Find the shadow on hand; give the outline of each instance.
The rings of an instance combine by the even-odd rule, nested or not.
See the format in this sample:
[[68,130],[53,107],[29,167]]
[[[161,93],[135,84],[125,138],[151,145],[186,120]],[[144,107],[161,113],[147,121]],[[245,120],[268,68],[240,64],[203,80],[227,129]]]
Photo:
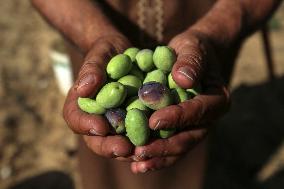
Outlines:
[[256,178],[257,174],[268,161],[271,156],[276,152],[284,138],[284,77],[282,77],[270,82],[253,86],[241,86],[232,92],[232,107],[229,113],[221,120],[217,129],[213,131],[209,147],[208,169],[206,174],[205,185],[206,189],[228,188],[232,189],[237,188],[264,188],[275,189],[284,187],[284,175],[281,171],[262,183],[259,183]]

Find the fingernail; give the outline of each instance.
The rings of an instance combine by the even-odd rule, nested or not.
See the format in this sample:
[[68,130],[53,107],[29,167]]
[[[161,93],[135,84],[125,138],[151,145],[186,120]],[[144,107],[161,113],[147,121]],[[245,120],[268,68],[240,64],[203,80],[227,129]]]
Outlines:
[[149,170],[145,168],[146,169],[143,169],[139,170],[143,173],[145,173]]
[[177,72],[178,72],[184,76],[188,79],[194,81],[193,77],[196,77],[196,72],[191,68],[187,66],[186,66],[179,68]]
[[142,151],[138,156],[138,158],[143,159],[146,157],[146,151]]
[[113,152],[113,155],[117,157],[119,157],[118,153],[117,152]]
[[94,82],[94,77],[92,75],[88,74],[88,75],[84,77],[81,79],[80,80],[76,88],[77,90],[81,88]]
[[148,170],[144,165],[141,169],[140,167],[140,172],[142,173],[146,173]]
[[139,161],[139,157],[138,156],[134,156],[132,159],[137,162]]
[[167,122],[162,120],[159,120],[155,126],[153,130],[155,130],[159,129],[159,128],[164,126],[167,125]]
[[89,131],[88,135],[93,136],[101,136],[103,135],[99,133],[93,128],[92,127]]

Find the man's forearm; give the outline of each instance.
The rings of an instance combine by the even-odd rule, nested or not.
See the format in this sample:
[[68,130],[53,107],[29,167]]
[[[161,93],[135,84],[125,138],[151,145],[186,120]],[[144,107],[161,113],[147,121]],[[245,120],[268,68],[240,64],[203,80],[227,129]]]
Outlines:
[[279,5],[281,1],[279,0],[219,0],[209,12],[199,21],[192,27],[189,29],[199,31],[209,37],[212,41],[214,45],[219,46],[225,48],[237,42],[257,29],[268,19]]
[[81,49],[83,52],[87,52],[89,50],[96,39],[102,36],[109,35],[115,35],[119,32],[113,27],[111,23],[104,15],[98,6],[88,0],[32,0],[33,4],[46,19],[68,39]]

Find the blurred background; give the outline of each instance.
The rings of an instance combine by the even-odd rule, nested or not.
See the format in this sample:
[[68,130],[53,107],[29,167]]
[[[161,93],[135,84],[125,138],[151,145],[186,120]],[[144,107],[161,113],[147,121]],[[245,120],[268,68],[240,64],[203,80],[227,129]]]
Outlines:
[[[61,69],[67,77],[69,73],[65,70],[66,57],[54,55],[54,51],[64,53],[64,49],[61,45],[63,40],[38,14],[31,6],[28,0],[12,0],[8,1],[0,0],[0,138],[0,188],[21,188],[21,181],[32,182],[29,179],[39,175],[47,175],[49,180],[46,185],[52,188],[52,183],[59,183],[70,188],[80,188],[80,182],[76,170],[76,138],[66,126],[62,118],[61,113],[64,100],[64,95],[56,78],[56,73]],[[270,79],[264,52],[263,39],[260,32],[256,33],[245,42],[237,62],[230,87],[233,101],[231,110],[220,122],[219,126],[213,134],[210,140],[208,166],[205,181],[205,188],[255,188],[284,189],[284,8],[283,4],[269,23],[270,33],[269,33],[272,50],[275,79]],[[41,182],[41,177],[39,176],[37,182]]]

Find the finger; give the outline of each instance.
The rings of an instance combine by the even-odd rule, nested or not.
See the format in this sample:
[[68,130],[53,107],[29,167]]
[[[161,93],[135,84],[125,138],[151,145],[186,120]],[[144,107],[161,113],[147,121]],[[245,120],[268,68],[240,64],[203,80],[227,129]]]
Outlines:
[[186,39],[180,38],[177,39],[172,41],[169,45],[174,49],[177,54],[177,60],[173,67],[172,72],[172,76],[175,81],[180,87],[185,88],[191,88],[198,84],[199,83],[205,68],[206,64],[206,53],[203,46],[203,42],[199,39],[195,38],[188,38]]
[[149,158],[156,157],[174,156],[181,155],[187,152],[188,151],[204,138],[208,130],[204,129],[198,129],[196,130],[187,130],[176,134],[169,138],[165,139],[158,139],[153,141],[147,145],[143,146],[136,147],[135,150],[134,154],[136,157],[136,161],[141,161]]
[[179,156],[171,156],[169,157],[157,157],[149,159],[149,160],[137,162],[132,162],[131,164],[131,168],[132,172],[136,174],[139,173],[145,173],[149,171],[159,170],[160,169],[171,166],[172,165],[181,157]]
[[90,97],[94,95],[97,91],[105,82],[106,78],[105,69],[107,64],[112,57],[117,54],[123,52],[123,50],[130,46],[129,42],[124,37],[120,36],[106,36],[103,38],[101,38],[95,42],[92,48],[88,53],[84,61],[84,63],[79,73],[78,79],[75,83],[75,88],[81,97]]
[[108,136],[104,137],[98,136],[84,136],[84,139],[87,145],[92,151],[101,156],[107,157],[110,158],[123,157],[127,157],[132,153],[133,145],[124,137],[119,135],[115,135],[113,136]]
[[63,110],[63,116],[68,126],[72,129],[74,133],[88,135],[97,135],[104,136],[108,134],[110,130],[110,129],[109,125],[107,121],[104,117],[99,115],[91,114],[86,113],[79,109],[77,102],[79,95],[75,89],[71,88],[70,92],[69,90],[68,96],[65,102]]
[[86,57],[80,71],[74,87],[80,97],[90,97],[94,95],[100,87],[104,84],[106,80],[106,76],[105,69],[107,64],[111,57],[118,53],[118,49],[116,49],[114,45],[106,41],[97,41]]
[[206,91],[202,94],[197,96],[190,100],[185,101],[177,105],[168,106],[153,113],[149,120],[149,124],[150,128],[154,129],[177,128],[194,128],[194,126],[202,124],[207,124],[217,119],[222,115],[228,110],[230,104],[229,93],[225,87],[221,87],[219,88],[211,88]]
[[74,132],[79,134],[104,135],[108,133],[110,129],[108,124],[105,118],[101,116],[97,115],[91,115],[81,111],[78,107],[77,102],[78,97],[92,97],[104,83],[106,79],[105,68],[107,63],[112,56],[120,52],[130,44],[125,40],[121,38],[123,37],[114,36],[112,41],[110,41],[109,37],[96,41],[92,48],[87,55],[84,61],[85,62],[80,71],[77,79],[73,87],[70,89],[66,99],[63,111],[63,116],[69,126]]
[[93,97],[106,81],[106,75],[105,70],[104,68],[99,66],[97,63],[93,62],[94,63],[89,62],[85,62],[82,66],[77,79],[75,82],[74,86],[74,90],[77,92],[80,97]]

